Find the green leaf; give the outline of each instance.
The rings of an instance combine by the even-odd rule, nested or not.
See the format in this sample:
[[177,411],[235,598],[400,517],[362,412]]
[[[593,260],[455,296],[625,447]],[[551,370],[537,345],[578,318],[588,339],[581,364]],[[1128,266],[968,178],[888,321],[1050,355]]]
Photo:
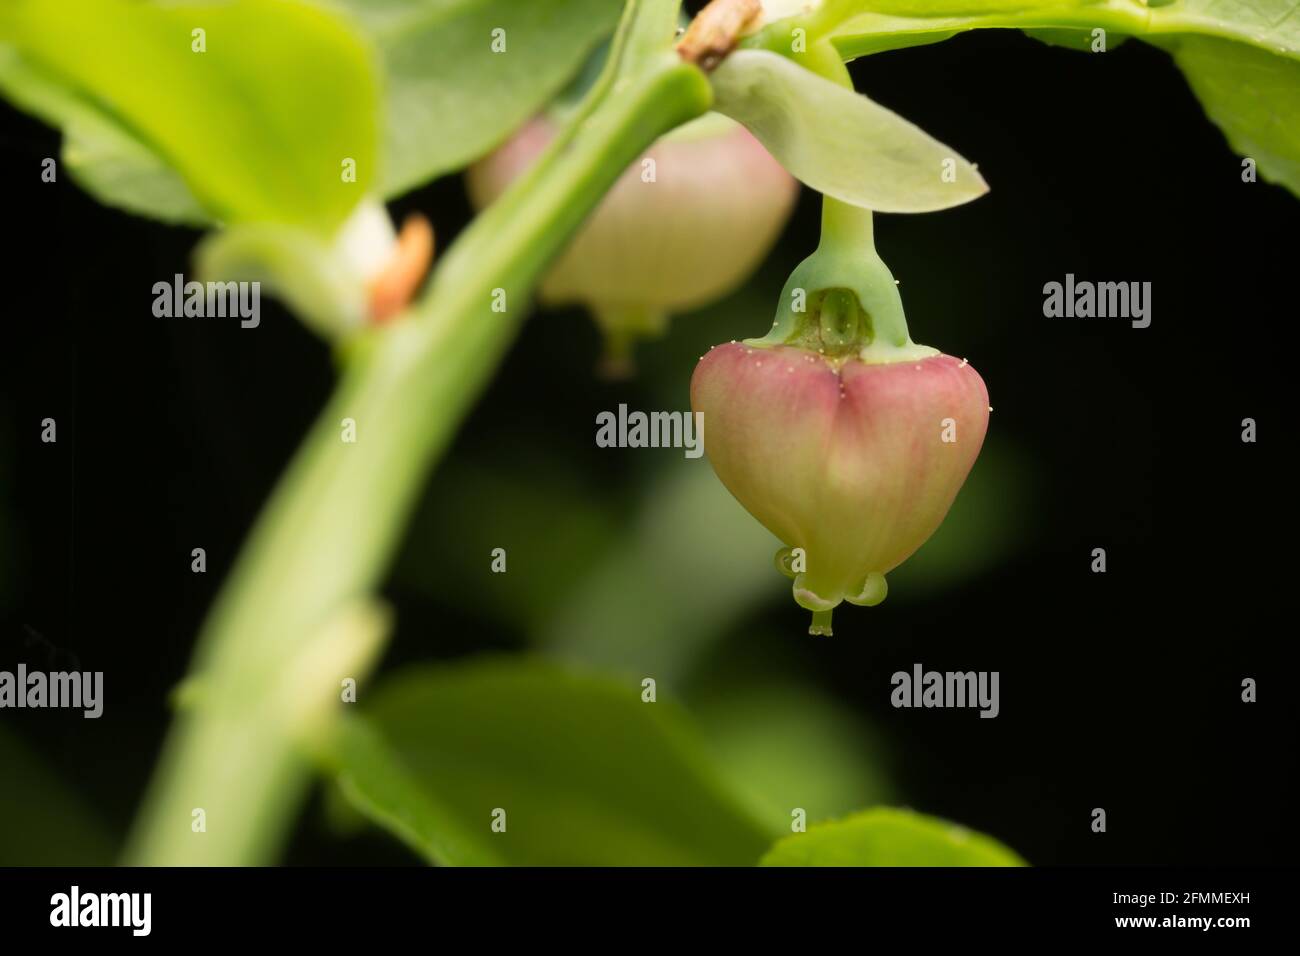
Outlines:
[[[382,186],[384,196],[397,195],[450,171],[457,170],[490,151],[561,90],[600,41],[613,32],[623,5],[615,0],[331,0],[336,5],[353,13],[381,51],[387,80],[386,163]],[[494,38],[505,44],[504,52],[493,52]]]
[[1300,196],[1300,3],[1295,0],[1181,0],[1150,11],[1149,30],[1144,39],[1170,51],[1211,120],[1223,131],[1233,151],[1256,161],[1260,175]]
[[1107,49],[1112,50],[1131,34],[1171,51],[1212,120],[1222,129],[1235,150],[1256,160],[1262,175],[1300,195],[1300,143],[1297,136],[1297,61],[1300,57],[1300,4],[1295,0],[1185,0],[1152,4],[1137,0],[1048,0],[1036,3],[1031,0],[828,0],[810,12],[772,24],[744,42],[747,47],[768,49],[799,60],[789,41],[794,25],[807,24],[811,43],[826,37],[845,60],[880,52],[939,41],[969,30],[985,28],[1018,28],[1048,42],[1090,50],[1093,29],[1105,29]]
[[62,167],[80,186],[100,202],[175,224],[202,226],[212,222],[179,173],[105,111],[23,58],[14,48],[0,45],[0,90],[24,110],[63,128]]
[[[606,559],[620,538],[621,526],[610,498],[592,493],[598,485],[570,459],[546,454],[544,446],[533,449],[519,447],[524,436],[513,433],[502,440],[516,451],[514,461],[528,452],[531,463],[526,475],[505,461],[488,466],[459,454],[440,467],[408,528],[405,545],[391,576],[396,586],[431,596],[476,618],[523,630],[551,615],[570,589],[580,588],[588,572]],[[508,551],[510,571],[521,570],[523,574],[482,574],[467,562],[457,560],[439,542],[451,539],[461,542],[468,552],[482,549],[486,555],[499,546]]]
[[0,767],[4,768],[5,780],[0,789],[0,866],[102,866],[112,864],[114,842],[96,816],[94,802],[72,789],[18,736],[0,724]]
[[[737,679],[716,673],[700,684],[704,698],[691,697],[691,706],[717,759],[718,769],[739,793],[751,800],[756,814],[784,832],[790,827],[792,808],[802,808],[810,821],[831,819],[863,807],[892,801],[896,796],[886,768],[885,749],[879,739],[850,709],[825,696],[812,686],[784,676],[756,674]],[[729,655],[726,670],[734,674],[735,662]]]
[[[1296,0],[1180,0],[1162,3],[1133,0],[893,0],[855,0],[840,5],[841,17],[823,17],[825,34],[846,59],[895,48],[929,42],[969,30],[985,28],[1020,28],[1038,35],[1044,33],[1059,41],[1066,31],[1080,35],[1079,45],[1088,50],[1091,32],[1099,27],[1108,33],[1107,49],[1113,49],[1124,35],[1155,37],[1184,34],[1212,36],[1248,43],[1272,53],[1293,57],[1300,55],[1300,19],[1295,16]],[[751,42],[784,53],[788,44],[789,26],[775,25]]]
[[858,813],[841,821],[810,826],[806,833],[792,835],[779,840],[761,860],[763,866],[964,866],[993,867],[1026,865],[1018,855],[994,839],[941,819],[902,809],[876,808]]
[[852,205],[883,212],[926,212],[960,205],[986,193],[989,188],[973,166],[950,149],[894,113],[772,52],[740,49],[727,58],[711,77],[716,97],[715,109],[743,123],[792,174],[818,191]]
[[[655,476],[647,488],[639,514],[614,548],[576,579],[548,619],[535,630],[538,642],[550,655],[614,670],[631,667],[667,682],[684,679],[697,661],[757,600],[780,595],[781,581],[772,581],[773,569],[764,557],[780,548],[780,542],[747,514],[700,459],[689,468],[671,469]],[[629,605],[639,610],[629,615]]]
[[[433,862],[457,865],[496,863],[519,865],[752,865],[775,835],[751,818],[741,802],[718,782],[693,731],[674,705],[663,700],[645,704],[638,677],[621,681],[578,673],[540,662],[494,659],[455,666],[410,669],[371,693],[366,711],[371,730],[345,734],[336,753],[341,788],[363,813]],[[493,812],[505,810],[506,832],[493,832]]]
[[[1094,45],[1102,42],[1099,35],[1096,40],[1090,32],[1076,29],[1025,28],[1023,33],[1045,44],[1085,53],[1092,53]],[[1130,38],[1113,32],[1107,34],[1104,39],[1104,51],[1108,53],[1113,51]]]
[[1277,57],[1241,43],[1212,38],[1188,36],[1166,44],[1210,119],[1221,128],[1235,153],[1255,160],[1260,175],[1300,196],[1300,60]]
[[122,208],[138,215],[156,218],[172,224],[205,227],[213,224],[213,218],[194,196],[182,177],[151,150],[123,129],[94,116],[83,116],[66,124],[62,153],[64,167],[83,189],[101,203]]
[[[371,50],[343,18],[294,0],[189,0],[167,3],[120,0],[10,0],[0,13],[0,40],[8,46],[1,86],[18,103],[54,123],[73,127],[80,137],[71,143],[82,181],[126,207],[181,221],[195,218],[191,195],[211,218],[226,222],[261,221],[299,225],[325,235],[339,225],[376,176],[376,108],[379,102]],[[175,170],[187,188],[180,193],[173,178],[159,177],[160,164]],[[343,161],[356,161],[356,182],[344,182]],[[97,155],[101,162],[88,174],[87,163]],[[204,52],[194,49],[201,29]]]
[[335,745],[337,793],[366,818],[391,833],[430,862],[465,866],[504,865],[506,861],[491,843],[474,834],[468,820],[439,801],[436,793],[416,778],[385,739],[380,729],[364,717],[351,716],[341,722]]
[[1254,45],[1261,50],[1293,58],[1300,57],[1300,4],[1295,0],[1179,0],[1179,2],[1153,10],[1151,20],[1154,34],[1181,33],[1202,35],[1240,41]]

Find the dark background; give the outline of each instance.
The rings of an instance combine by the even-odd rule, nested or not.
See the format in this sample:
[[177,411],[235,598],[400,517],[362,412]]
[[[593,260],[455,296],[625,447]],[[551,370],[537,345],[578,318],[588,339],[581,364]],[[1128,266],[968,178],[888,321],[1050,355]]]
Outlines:
[[[712,674],[760,657],[788,664],[887,738],[900,802],[994,834],[1035,863],[1267,863],[1292,859],[1286,780],[1294,764],[1294,722],[1289,717],[1293,511],[1282,409],[1294,306],[1296,199],[1279,187],[1241,182],[1240,165],[1165,54],[1135,41],[1101,56],[1048,47],[1015,32],[991,31],[855,63],[856,86],[980,164],[993,192],[969,206],[931,215],[879,217],[877,244],[899,280],[915,339],[972,359],[992,393],[991,438],[1015,448],[1032,497],[1008,489],[998,517],[1015,528],[1017,545],[930,599],[839,611],[835,638],[813,641],[784,581],[773,573],[769,598],[744,611],[717,648]],[[45,771],[75,789],[101,833],[19,862],[82,862],[97,839],[121,839],[169,721],[165,697],[184,672],[196,628],[267,492],[327,395],[333,377],[329,352],[281,310],[264,302],[262,328],[153,319],[151,284],[186,270],[196,235],[99,207],[69,182],[40,183],[39,160],[58,153],[56,133],[0,107],[0,177],[7,198],[6,309],[0,348],[0,668],[42,665],[29,628],[107,678],[106,715],[7,711],[0,717]],[[818,197],[805,190],[791,225],[749,289],[701,315],[678,318],[668,339],[643,348],[643,377],[616,387],[591,378],[597,337],[581,314],[548,315],[530,322],[448,458],[506,474],[566,461],[582,494],[619,515],[645,486],[644,459],[594,448],[594,413],[614,406],[684,408],[693,359],[711,344],[764,331],[787,272],[816,245]],[[506,618],[472,611],[398,574],[387,591],[399,621],[384,666],[527,644]],[[889,708],[889,674],[919,661],[932,668],[1001,671],[1001,716]],[[1041,286],[1072,271],[1079,279],[1151,281],[1153,324],[1043,318]],[[335,839],[315,805],[303,815],[287,863],[411,862],[409,855],[381,835]],[[459,179],[453,176],[394,204],[430,213],[444,243],[470,216]],[[406,547],[454,564],[465,541],[420,537]],[[9,807],[0,835],[21,833],[24,807]],[[190,548],[207,547],[208,574],[190,573]],[[58,445],[40,443],[40,420],[58,419]],[[1107,548],[1109,572],[1090,574],[1090,550]],[[1259,703],[1240,702],[1242,678],[1258,679]],[[1091,808],[1107,808],[1108,833],[1090,832]],[[1242,444],[1240,421],[1257,419],[1259,443]]]

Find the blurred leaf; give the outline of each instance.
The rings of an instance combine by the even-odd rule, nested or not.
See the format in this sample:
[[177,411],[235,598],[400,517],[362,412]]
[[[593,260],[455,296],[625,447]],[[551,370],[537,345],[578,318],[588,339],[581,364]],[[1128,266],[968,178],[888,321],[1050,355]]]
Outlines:
[[[412,774],[399,755],[388,744],[379,728],[364,717],[351,716],[340,722],[335,759],[337,792],[359,813],[393,835],[430,862],[457,865],[504,865],[506,861],[487,840],[471,833],[471,822],[438,800],[436,788],[426,786]],[[334,820],[349,825],[341,807],[331,810]],[[485,829],[480,821],[477,829]]]
[[[508,469],[469,462],[463,457],[452,457],[440,468],[411,525],[394,574],[395,583],[436,597],[466,611],[522,629],[548,619],[567,594],[617,542],[621,526],[609,503],[591,493],[582,475],[569,472],[544,449],[521,450],[516,444],[516,466]],[[484,574],[496,546],[506,550],[507,573]],[[458,542],[454,552],[445,548],[446,541]],[[518,461],[527,461],[527,468],[518,468]]]
[[[9,0],[0,12],[0,38],[7,46],[0,83],[17,104],[77,133],[72,152],[76,173],[101,198],[174,221],[193,221],[192,195],[217,220],[283,222],[327,234],[341,223],[375,177],[377,87],[369,48],[341,17],[293,0],[183,0],[166,4],[125,0]],[[173,177],[157,177],[160,162],[178,172],[188,189],[180,192]],[[192,30],[205,30],[206,52],[192,51]],[[356,162],[356,182],[342,182],[343,160]],[[107,166],[87,173],[87,153]]]
[[[623,5],[616,0],[330,0],[354,14],[382,52],[387,80],[386,163],[382,186],[384,196],[400,194],[485,155],[556,95],[579,69],[599,41],[613,32]],[[494,36],[506,44],[504,52],[493,52]]]
[[[1241,156],[1255,159],[1260,176],[1300,196],[1300,60],[1276,56],[1240,43],[1205,37],[1185,36],[1160,44],[1167,47],[1211,120],[1223,131],[1232,149]],[[1300,12],[1290,18],[1300,24]]]
[[778,829],[789,828],[793,808],[802,808],[810,822],[841,816],[859,807],[890,802],[897,797],[885,768],[882,746],[849,708],[841,706],[810,686],[775,677],[760,677],[742,683],[736,680],[720,686],[714,679],[700,682],[705,697],[692,697],[691,707],[717,760],[715,765],[736,791],[751,800],[755,813]]
[[63,128],[62,168],[97,201],[174,224],[201,226],[211,224],[211,217],[193,196],[181,175],[111,116],[19,55],[12,47],[0,46],[0,89],[25,110]]
[[[882,212],[923,212],[950,208],[982,196],[989,188],[974,167],[951,149],[891,111],[776,54],[767,51],[738,50],[711,75],[716,98],[715,109],[743,123],[792,174],[816,190],[847,203]],[[956,180],[948,182],[943,174],[950,168]]]
[[618,550],[606,555],[566,591],[566,600],[536,634],[538,645],[559,658],[655,676],[662,683],[679,680],[702,651],[724,636],[730,626],[766,595],[787,600],[790,588],[771,563],[780,544],[730,496],[703,459],[679,461],[659,475],[647,490],[635,527],[624,534]]
[[[450,667],[428,667],[405,671],[373,692],[365,711],[376,736],[353,732],[337,752],[343,789],[365,814],[433,862],[457,865],[500,863],[519,865],[751,865],[773,837],[715,777],[695,734],[676,707],[669,702],[642,703],[640,683],[579,674],[539,662],[495,659]],[[496,833],[490,827],[497,807],[506,811],[506,832]]]
[[4,776],[0,791],[0,866],[100,866],[112,863],[113,847],[112,842],[83,799],[69,788],[13,733],[0,725],[0,763]]
[[760,861],[763,866],[977,866],[981,867],[1025,865],[1023,860],[1011,850],[991,838],[946,821],[901,809],[877,808],[858,813],[840,822],[817,824],[809,827],[806,833],[792,835],[779,840]]
[[155,218],[168,223],[196,227],[213,225],[212,217],[195,198],[183,178],[147,147],[118,127],[92,112],[81,116],[73,115],[65,125],[62,152],[63,166],[77,183],[100,203],[121,208],[136,215]]

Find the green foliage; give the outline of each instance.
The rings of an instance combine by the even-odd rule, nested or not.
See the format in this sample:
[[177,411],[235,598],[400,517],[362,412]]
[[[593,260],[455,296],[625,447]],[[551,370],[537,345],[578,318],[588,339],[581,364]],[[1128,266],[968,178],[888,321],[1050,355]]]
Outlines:
[[21,108],[61,127],[63,133],[62,168],[98,201],[170,223],[197,226],[209,224],[212,219],[195,198],[183,178],[146,144],[91,100],[85,99],[44,70],[22,57],[14,48],[0,45],[0,88]]
[[473,831],[483,829],[440,801],[437,791],[416,777],[385,739],[380,730],[365,718],[350,717],[340,723],[333,756],[336,763],[335,794],[343,797],[345,802],[332,808],[332,815],[350,829],[344,810],[350,807],[392,834],[430,862],[446,865],[504,865],[508,861],[492,844]]
[[[697,656],[735,625],[737,618],[766,594],[780,597],[789,592],[766,558],[781,544],[746,513],[701,460],[677,472],[664,474],[650,486],[634,523],[623,535],[619,547],[604,554],[601,561],[578,579],[535,635],[550,654],[607,668],[654,674],[662,681],[674,681],[689,673]],[[640,609],[629,615],[628,606]]]
[[[852,0],[832,3],[837,15],[829,19],[825,34],[845,59],[941,40],[967,30],[983,28],[1021,28],[1044,41],[1089,51],[1093,29],[1105,29],[1108,52],[1132,35],[1170,50],[1211,119],[1223,130],[1234,150],[1257,161],[1262,176],[1300,195],[1300,140],[1295,119],[1300,111],[1300,7],[1295,0],[1189,0],[1163,5],[1128,2],[989,0]],[[789,25],[774,25],[754,41],[781,53]]]
[[[347,732],[335,754],[342,790],[368,818],[391,831],[431,861],[446,864],[751,865],[773,837],[715,777],[702,748],[684,717],[668,701],[644,702],[638,678],[619,681],[576,673],[543,663],[504,659],[409,670],[367,695],[366,718],[373,729]],[[506,832],[492,831],[493,811],[505,810]]]
[[491,150],[562,89],[598,43],[613,31],[623,4],[614,0],[330,0],[355,15],[381,52],[386,76],[385,166],[381,192],[386,196],[398,195],[435,177],[460,168]]
[[[19,105],[64,129],[64,167],[87,191],[105,203],[170,222],[197,225],[239,220],[336,224],[371,185],[384,196],[397,195],[485,154],[559,91],[618,20],[618,0],[381,0],[318,0],[315,6],[283,0],[174,3],[19,0],[0,25],[0,89]],[[341,184],[340,163],[345,156],[357,160],[357,183]],[[192,53],[190,30],[207,30],[207,53]],[[56,31],[54,18],[78,18],[76,31]],[[373,75],[371,47],[383,64],[382,90]],[[496,29],[504,30],[505,54],[492,51]]]
[[[847,59],[879,51],[883,44],[894,46],[933,41],[924,36],[985,28],[1018,28],[1036,32],[1077,32],[1088,36],[1098,27],[1111,34],[1151,37],[1187,34],[1213,36],[1249,44],[1279,56],[1294,57],[1300,54],[1300,29],[1295,16],[1296,0],[1182,0],[1160,3],[1137,0],[826,0],[820,12],[771,25],[753,42],[777,52],[788,52],[790,28],[804,19],[813,26],[810,40],[830,39]],[[1107,48],[1116,45],[1108,36]]]
[[[330,236],[367,194],[398,192],[468,162],[494,145],[560,88],[614,23],[615,0],[332,1],[333,9],[287,0],[7,0],[0,8],[0,87],[15,103],[65,130],[65,167],[94,195],[128,209],[182,223],[257,224],[217,252],[254,259],[267,244],[287,275],[314,271],[308,294],[329,288],[316,247],[276,237]],[[299,777],[277,692],[281,672],[310,685],[311,701],[324,700],[337,666],[320,656],[319,626],[344,602],[375,587],[424,468],[438,458],[520,319],[483,322],[487,292],[506,286],[522,302],[540,271],[637,151],[710,105],[701,75],[656,48],[673,65],[619,75],[612,97],[571,133],[568,155],[468,232],[416,320],[376,337],[347,369],[345,382],[277,496],[199,648],[225,709],[198,709],[169,745],[177,758],[151,801],[137,861],[193,861],[175,826],[195,792],[220,795],[236,834],[212,846],[213,860],[262,861],[292,809]],[[333,753],[340,788],[359,810],[434,861],[456,864],[535,863],[746,864],[756,860],[776,830],[759,812],[789,801],[788,781],[758,781],[752,772],[754,740],[732,732],[720,775],[673,704],[641,702],[638,676],[619,682],[529,662],[493,662],[416,670],[367,695],[366,716],[346,722]],[[842,22],[830,40],[844,57],[923,42],[982,26],[1087,31],[1097,24],[1166,45],[1234,146],[1259,160],[1262,173],[1300,192],[1297,158],[1297,19],[1294,0],[1192,0],[1154,9],[1137,2],[1031,4],[1031,0],[885,0]],[[974,167],[890,112],[768,51],[749,50],[734,55],[714,76],[719,107],[751,126],[796,175],[842,201],[885,211],[935,210],[974,198],[985,189]],[[873,810],[781,840],[763,859],[770,865],[1016,865],[1020,859],[993,840],[907,811]],[[671,552],[672,534],[647,525],[619,573],[631,575]],[[360,420],[384,423],[367,434],[366,455],[339,449],[337,421],[360,410]],[[328,301],[295,300],[297,309],[327,313],[345,296],[323,294]],[[724,778],[757,781],[752,804],[733,793]],[[736,595],[756,588],[747,569],[723,580]],[[846,788],[828,777],[825,806],[844,804]],[[640,633],[651,640],[672,619],[663,613]],[[624,596],[618,608],[596,608],[616,625],[627,613]],[[508,812],[506,832],[492,831],[492,811]],[[597,620],[587,603],[555,607]],[[670,502],[689,510],[696,498],[687,488]],[[956,160],[954,184],[938,175],[947,159]],[[356,161],[356,182],[339,175],[346,158]]]
[[[0,83],[17,103],[74,132],[72,169],[96,195],[173,220],[194,221],[196,202],[209,217],[226,222],[267,221],[293,224],[327,234],[340,224],[376,176],[377,86],[370,49],[340,17],[290,0],[154,3],[119,0],[11,0],[0,14],[0,41],[5,44]],[[356,162],[356,182],[344,182],[343,161]],[[157,176],[161,163],[174,170],[187,188],[181,191],[174,176]]]
[[[393,576],[397,586],[428,594],[479,619],[504,622],[514,628],[529,629],[548,619],[567,596],[593,569],[610,560],[617,548],[623,528],[607,496],[599,494],[563,456],[548,455],[545,448],[531,448],[523,434],[509,434],[502,443],[513,451],[511,461],[485,465],[459,455],[440,468],[413,521]],[[479,564],[458,559],[444,546],[447,540],[459,541],[466,552],[490,556],[496,546],[506,549],[509,573],[484,575]],[[515,466],[525,455],[531,463],[525,473]]]
[[1167,45],[1209,117],[1222,129],[1233,151],[1256,161],[1261,178],[1277,183],[1300,195],[1300,60],[1274,56],[1248,45],[1209,37],[1186,36]]
[[[1100,37],[1094,38],[1091,33],[1080,30],[1041,28],[1025,28],[1024,32],[1031,37],[1045,44],[1086,53],[1094,52],[1094,45],[1101,42]],[[1105,52],[1111,52],[1129,38],[1121,34],[1108,33],[1105,38]]]
[[950,822],[901,809],[877,808],[858,813],[838,822],[811,825],[805,833],[788,836],[777,842],[761,860],[763,866],[972,866],[985,867],[1026,865],[1018,855],[992,838],[971,831]]
[[917,127],[870,100],[768,51],[743,50],[734,52],[713,75],[717,110],[745,124],[790,173],[824,194],[856,206],[883,212],[920,212],[938,210],[965,203],[985,193],[988,187],[973,166]]
[[[65,170],[101,201],[171,222],[195,225],[252,220],[302,225],[324,232],[341,221],[370,183],[381,197],[397,195],[481,157],[557,94],[618,20],[618,0],[367,0],[255,0],[158,2],[14,0],[0,17],[0,89],[20,106],[63,128]],[[1049,41],[1087,50],[1093,28],[1104,27],[1111,50],[1130,32],[1171,50],[1196,94],[1237,151],[1257,159],[1263,176],[1300,193],[1294,112],[1300,29],[1295,0],[1192,0],[1168,5],[1070,0],[830,0],[816,9],[776,22],[747,42],[801,60],[790,48],[790,24],[808,22],[846,59],[941,40],[973,28],[1018,28]],[[814,75],[741,56],[732,57],[716,76],[723,109],[750,125],[799,178],[837,198],[880,211],[927,211],[971,200],[986,188],[973,168],[907,122],[869,101],[828,94]],[[936,154],[958,160],[957,183],[945,183],[930,174]],[[345,156],[357,161],[357,183],[341,183],[339,164]],[[191,29],[207,30],[207,53],[191,52]],[[382,66],[382,78],[374,77],[372,48]],[[846,163],[860,149],[861,168]]]
[[1295,0],[1180,0],[1175,4],[1152,11],[1153,32],[1200,34],[1235,40],[1249,44],[1279,56],[1294,58],[1300,57],[1300,4]]
[[[784,676],[754,674],[731,680],[719,673],[700,685],[701,698],[691,697],[691,711],[702,727],[717,769],[739,794],[750,800],[759,818],[782,830],[789,829],[792,808],[802,808],[811,822],[835,818],[859,808],[892,801],[897,797],[886,768],[885,747],[854,713],[804,682]],[[735,671],[735,657],[728,656],[727,673]]]
[[103,866],[112,862],[112,841],[86,801],[62,780],[15,734],[0,725],[0,766],[4,773],[4,782],[0,789],[0,866]]

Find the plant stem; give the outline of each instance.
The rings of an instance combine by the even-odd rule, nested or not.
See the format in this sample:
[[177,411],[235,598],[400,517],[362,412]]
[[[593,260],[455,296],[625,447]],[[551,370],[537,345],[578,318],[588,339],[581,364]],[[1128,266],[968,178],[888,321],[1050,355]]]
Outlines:
[[[810,325],[808,308],[830,304],[834,310],[843,307],[841,293],[852,293],[865,316],[870,342],[855,352],[863,362],[880,363],[909,360],[934,354],[936,350],[912,343],[901,300],[894,277],[875,249],[873,211],[823,195],[821,234],[818,248],[794,269],[782,293],[771,330],[765,336],[746,341],[755,346],[794,344],[804,347],[822,347],[822,352],[852,344],[862,327],[840,319],[845,341],[836,341],[834,329],[828,342],[821,321]],[[843,87],[853,89],[851,76],[831,42],[823,40],[810,47],[800,61],[806,68]]]
[[850,60],[884,51],[945,40],[958,33],[976,29],[1057,29],[1078,32],[1086,37],[1099,27],[1117,36],[1145,36],[1191,32],[1250,42],[1253,38],[1221,18],[1192,14],[1137,0],[1099,0],[1084,4],[1060,0],[1046,0],[988,13],[929,15],[919,8],[913,16],[875,11],[862,0],[825,0],[819,7],[773,22],[743,40],[744,48],[766,49],[808,64],[803,54],[793,53],[791,41],[794,29],[803,29],[809,51],[830,37],[841,59]]
[[[442,453],[527,315],[529,295],[542,271],[626,167],[660,135],[708,110],[712,95],[705,76],[669,51],[681,0],[629,0],[613,52],[590,98],[536,166],[473,223],[448,252],[419,305],[356,344],[337,389],[266,506],[200,635],[185,696],[127,848],[127,862],[147,865],[264,863],[275,858],[311,779],[303,749],[326,733],[343,679],[360,679],[382,640],[382,624],[368,598],[383,574],[427,473]],[[205,810],[207,832],[192,831],[192,810]],[[355,428],[355,442],[346,441],[345,419]]]
[[667,327],[669,319],[667,311],[643,306],[605,305],[592,304],[589,309],[602,335],[602,355],[597,365],[597,374],[606,381],[628,380],[635,374],[636,366],[634,351],[638,342],[662,336]]
[[828,196],[823,196],[822,232],[818,252],[823,270],[823,281],[833,281],[831,277],[842,272],[846,282],[851,276],[855,285],[842,287],[855,290],[863,308],[869,314],[874,337],[881,342],[893,346],[905,346],[911,342],[904,312],[893,275],[880,257],[875,247],[873,213],[869,210],[847,204]]

